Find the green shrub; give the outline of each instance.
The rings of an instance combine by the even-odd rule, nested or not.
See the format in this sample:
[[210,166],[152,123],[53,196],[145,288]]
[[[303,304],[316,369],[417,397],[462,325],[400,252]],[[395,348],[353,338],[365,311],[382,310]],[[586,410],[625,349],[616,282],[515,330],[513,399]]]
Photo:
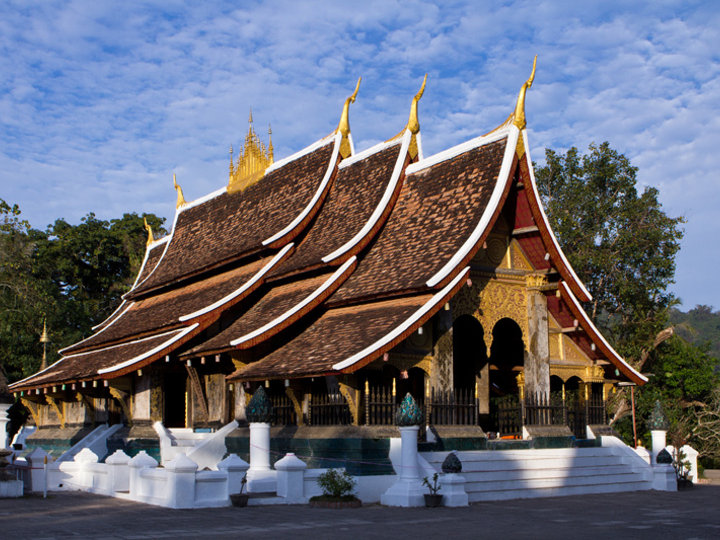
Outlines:
[[353,477],[346,471],[341,472],[337,469],[331,469],[317,477],[318,485],[322,488],[324,496],[336,498],[341,498],[351,495],[356,483]]

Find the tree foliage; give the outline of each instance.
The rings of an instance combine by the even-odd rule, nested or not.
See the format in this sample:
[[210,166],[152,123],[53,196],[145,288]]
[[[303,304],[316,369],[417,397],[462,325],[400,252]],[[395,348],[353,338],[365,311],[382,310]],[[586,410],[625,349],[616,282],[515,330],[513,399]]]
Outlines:
[[625,156],[614,150],[606,142],[599,145],[591,144],[587,154],[581,155],[574,146],[563,155],[546,149],[546,165],[537,168],[538,187],[554,231],[576,272],[593,295],[593,303],[587,307],[592,320],[609,335],[621,351],[628,356],[639,357],[641,350],[651,342],[667,321],[667,310],[674,302],[674,296],[667,289],[674,279],[675,257],[680,247],[682,218],[666,216],[659,201],[657,188],[647,187],[639,194],[636,179],[637,170]]
[[88,335],[92,327],[106,318],[120,303],[122,294],[130,288],[143,260],[147,235],[143,221],[144,217],[158,234],[164,234],[163,219],[151,214],[124,214],[121,218],[108,221],[100,220],[92,212],[74,226],[60,218],[44,231],[34,229],[22,218],[19,207],[0,200],[0,360],[11,382],[37,371],[42,354],[39,339],[45,317],[51,342],[48,346],[48,361],[58,358],[56,351]]

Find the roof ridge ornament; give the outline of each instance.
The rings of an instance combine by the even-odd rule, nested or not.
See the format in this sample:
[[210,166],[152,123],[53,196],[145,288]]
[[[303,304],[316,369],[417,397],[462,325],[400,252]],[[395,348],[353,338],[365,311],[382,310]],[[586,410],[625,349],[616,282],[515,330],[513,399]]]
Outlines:
[[177,182],[175,173],[173,173],[173,181],[174,187],[177,193],[177,197],[176,208],[177,209],[187,204],[185,199],[183,193],[181,186]]
[[[253,128],[252,108],[250,110],[248,121],[248,130],[243,148],[239,153],[236,163],[233,163],[233,148],[230,146],[230,156],[229,179],[227,189],[227,193],[234,193],[243,190],[256,182],[264,176],[266,169],[275,161],[271,137],[267,148]],[[272,132],[269,130],[270,138]]]
[[420,126],[418,116],[418,103],[424,93],[428,76],[426,72],[420,89],[412,99],[408,122],[404,128],[396,135],[388,140],[387,142],[396,140],[402,137],[408,129],[412,135],[408,148],[408,153],[413,160],[419,155],[419,148],[417,140],[417,136],[420,131]]
[[362,77],[359,77],[357,81],[355,89],[352,95],[346,98],[339,123],[335,133],[339,133],[343,136],[340,145],[340,154],[343,159],[347,158],[353,153],[349,138],[350,133],[349,116],[349,108],[350,104],[355,102],[356,97],[358,93]]
[[535,76],[537,59],[537,55],[535,55],[531,75],[523,85],[520,90],[517,100],[512,123],[521,131],[526,127],[525,104],[525,98],[527,90],[532,86]]
[[146,217],[143,217],[144,225],[145,229],[147,230],[148,236],[147,240],[146,245],[149,246],[154,242],[153,232],[151,227],[148,223]]

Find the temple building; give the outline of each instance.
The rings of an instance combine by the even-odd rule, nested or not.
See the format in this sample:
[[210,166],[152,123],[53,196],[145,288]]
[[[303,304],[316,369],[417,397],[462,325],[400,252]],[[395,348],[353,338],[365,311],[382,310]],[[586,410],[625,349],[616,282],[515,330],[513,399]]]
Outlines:
[[[641,384],[647,380],[615,352],[581,307],[592,298],[573,270],[553,234],[539,197],[530,156],[525,114],[525,94],[533,82],[534,68],[507,120],[493,131],[428,157],[423,154],[417,107],[426,83],[412,100],[408,124],[394,137],[359,153],[354,150],[348,114],[359,88],[345,102],[337,129],[295,154],[275,162],[271,140],[265,147],[251,125],[238,158],[231,156],[228,184],[196,201],[186,201],[177,182],[177,208],[169,235],[156,241],[149,231],[145,258],[134,285],[115,312],[87,338],[63,350],[59,361],[10,387],[30,411],[39,429],[30,439],[68,445],[100,423],[125,424],[116,436],[116,446],[150,448],[158,442],[152,424],[210,432],[236,419],[243,424],[246,403],[261,384],[274,406],[274,433],[292,447],[310,439],[374,440],[388,436],[396,405],[409,392],[424,409],[429,432],[477,441],[487,437],[523,437],[523,425],[564,423],[577,438],[584,438],[586,424],[604,424],[604,399],[619,382]],[[242,426],[229,438],[228,448],[248,448]],[[566,413],[556,416],[558,402]]]

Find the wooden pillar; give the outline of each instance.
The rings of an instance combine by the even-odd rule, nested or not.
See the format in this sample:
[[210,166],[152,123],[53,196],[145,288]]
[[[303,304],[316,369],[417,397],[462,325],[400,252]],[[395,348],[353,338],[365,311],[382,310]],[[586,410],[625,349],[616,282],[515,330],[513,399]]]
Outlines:
[[549,345],[547,299],[542,289],[547,285],[547,278],[543,275],[530,275],[526,276],[527,294],[528,333],[524,361],[525,395],[536,395],[549,396],[550,390]]

